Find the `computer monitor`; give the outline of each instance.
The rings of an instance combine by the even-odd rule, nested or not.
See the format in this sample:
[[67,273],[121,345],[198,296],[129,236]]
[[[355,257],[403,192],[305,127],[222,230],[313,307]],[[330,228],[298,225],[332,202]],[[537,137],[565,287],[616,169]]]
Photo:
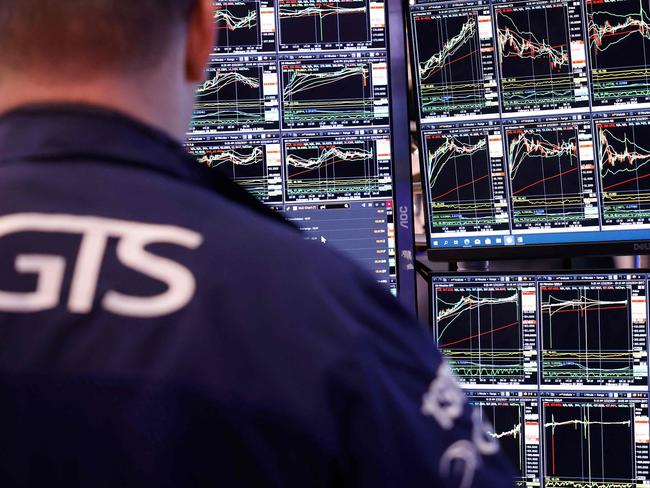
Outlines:
[[633,271],[498,274],[484,273],[430,274],[431,329],[438,345],[468,396],[468,400],[491,423],[490,435],[498,439],[503,450],[517,470],[519,487],[646,487],[650,481],[648,458],[650,441],[648,418],[648,274]]
[[479,0],[457,1],[410,0],[409,7],[410,44],[415,85],[420,154],[427,211],[427,229],[431,258],[443,260],[554,255],[560,245],[564,254],[646,254],[650,249],[650,71],[650,5],[644,0]]
[[[215,19],[219,35],[204,82],[200,87],[187,148],[203,163],[226,174],[263,202],[282,213],[310,239],[339,249],[370,271],[381,285],[396,294],[410,307],[414,307],[413,243],[410,160],[407,105],[406,38],[403,28],[404,13],[398,3],[381,0],[352,0],[341,2],[324,2],[317,0],[228,0],[215,2]],[[258,243],[263,250],[263,235]]]

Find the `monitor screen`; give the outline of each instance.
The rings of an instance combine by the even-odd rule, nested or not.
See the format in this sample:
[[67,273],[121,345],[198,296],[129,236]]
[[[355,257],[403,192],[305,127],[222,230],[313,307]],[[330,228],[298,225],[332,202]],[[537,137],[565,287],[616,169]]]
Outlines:
[[468,395],[468,402],[475,406],[492,426],[490,434],[497,439],[517,470],[519,487],[646,487],[650,483],[648,405],[648,275],[635,272],[600,272],[592,273],[491,275],[485,274],[432,275],[430,285],[432,329],[438,345]]
[[[399,269],[400,257],[412,258],[413,239],[410,224],[399,227],[397,209],[406,207],[410,212],[410,183],[397,185],[401,172],[410,178],[410,158],[397,158],[400,152],[408,151],[408,126],[395,129],[395,99],[402,95],[406,100],[406,72],[395,82],[393,57],[405,59],[405,42],[394,50],[387,34],[392,13],[384,0],[356,0],[329,2],[314,0],[215,0],[215,17],[219,38],[206,73],[206,80],[200,87],[188,142],[189,149],[201,162],[227,175],[260,200],[280,212],[304,232],[306,238],[341,250],[371,272],[382,286],[396,294],[404,293],[408,279],[415,281],[411,267]],[[400,9],[396,17],[401,24],[404,15]]]
[[429,248],[443,252],[448,247],[491,256],[510,248],[549,249],[548,245],[568,244],[623,243],[633,252],[632,242],[650,239],[650,69],[646,53],[650,53],[650,3],[636,0],[485,0],[451,1],[411,0],[409,18],[413,73],[416,87],[421,161],[427,212]]

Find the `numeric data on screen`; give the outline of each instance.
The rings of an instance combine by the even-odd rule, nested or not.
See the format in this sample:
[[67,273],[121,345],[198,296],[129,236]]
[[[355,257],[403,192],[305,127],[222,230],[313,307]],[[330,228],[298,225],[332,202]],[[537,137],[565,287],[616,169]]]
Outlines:
[[468,398],[468,402],[488,427],[487,438],[495,439],[515,469],[517,487],[573,487],[582,488],[623,487],[646,488],[650,482],[648,459],[650,442],[648,411],[649,378],[648,371],[648,274],[632,272],[574,273],[541,274],[482,274],[432,275],[430,284],[432,332],[438,347]]
[[548,488],[573,487],[645,487],[649,481],[648,464],[648,394],[622,393],[615,396],[607,393],[562,393],[544,393],[541,399],[541,420],[544,461],[543,470],[544,486]]
[[386,0],[215,0],[213,4],[217,38],[203,82],[197,88],[197,99],[186,147],[201,163],[230,178],[262,202],[284,215],[301,229],[307,239],[339,249],[367,268],[385,288],[397,293],[396,235],[393,211],[395,207],[394,154],[391,112],[390,61]]
[[434,304],[435,322],[435,334],[438,346],[447,358],[452,369],[463,382],[469,384],[537,384],[536,295],[534,281],[504,283],[496,279],[479,281],[451,282],[446,286],[436,286]]
[[[429,244],[431,248],[533,245],[638,240],[650,234],[650,171],[644,166],[650,159],[650,65],[650,0],[466,0],[450,1],[410,0],[409,32],[419,128],[419,150],[426,198]],[[486,126],[490,128],[485,143],[477,132]]]
[[538,400],[535,394],[531,392],[479,391],[467,391],[468,402],[477,412],[483,422],[490,426],[487,434],[489,438],[497,440],[503,453],[510,462],[515,471],[516,486],[540,486],[540,442],[539,427],[540,417]]

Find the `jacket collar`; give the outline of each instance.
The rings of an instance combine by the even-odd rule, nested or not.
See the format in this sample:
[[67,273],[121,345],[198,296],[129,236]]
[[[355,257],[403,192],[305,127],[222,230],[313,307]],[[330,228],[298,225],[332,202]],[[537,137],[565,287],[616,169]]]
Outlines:
[[180,144],[164,133],[117,112],[97,107],[72,104],[46,104],[24,106],[0,116],[0,164],[25,161],[36,162],[47,162],[64,160],[72,162],[96,161],[102,163],[136,167],[165,174],[171,177],[211,190],[225,198],[266,216],[290,225],[280,216],[224,176],[199,164]]

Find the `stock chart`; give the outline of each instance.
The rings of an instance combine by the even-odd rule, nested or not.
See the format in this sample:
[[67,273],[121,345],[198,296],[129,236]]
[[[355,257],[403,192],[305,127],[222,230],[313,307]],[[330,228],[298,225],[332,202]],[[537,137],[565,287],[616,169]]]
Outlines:
[[199,163],[203,164],[220,172],[240,185],[261,201],[269,203],[282,203],[283,186],[281,166],[281,148],[279,138],[257,138],[244,141],[236,137],[206,136],[191,136],[188,142],[188,148],[191,154],[195,155]]
[[375,197],[390,198],[392,189],[391,147],[388,133],[380,134],[370,134],[362,138],[357,133],[345,135],[336,132],[332,138],[300,138],[296,139],[286,138],[284,142],[284,158],[286,162],[287,185],[286,194],[287,201],[316,201],[335,200],[366,197]]
[[544,385],[612,383],[634,386],[647,387],[648,382],[647,367],[647,326],[645,284],[643,280],[617,280],[608,281],[572,280],[540,282],[541,322],[541,378]]
[[[427,234],[430,247],[485,248],[485,256],[499,252],[494,246],[518,246],[530,249],[538,245],[632,241],[646,238],[650,228],[650,173],[645,166],[650,159],[648,121],[650,106],[648,55],[650,51],[649,0],[469,0],[451,1],[411,0],[410,5],[410,42],[418,121],[419,153],[422,171],[427,177]],[[482,142],[473,127],[490,126],[489,146]],[[437,136],[443,136],[445,143],[438,145]]]
[[325,2],[318,0],[297,1],[293,0],[279,0],[279,27],[280,49],[284,51],[299,48],[314,48],[326,50],[332,48],[354,47],[359,48],[385,48],[385,19],[382,11],[375,15],[373,8],[368,8],[368,3],[364,0],[356,0],[329,2]]
[[505,283],[495,280],[484,283],[459,281],[435,287],[435,334],[438,346],[448,360],[450,365],[460,380],[469,384],[536,384],[537,367],[536,362],[537,354],[533,331],[535,327],[535,288],[526,281]]
[[324,60],[312,57],[295,59],[281,63],[283,106],[283,124],[285,128],[310,127],[329,127],[359,125],[387,125],[389,120],[387,63],[385,56],[377,56],[373,54],[361,58],[346,56]]
[[604,225],[613,227],[636,226],[650,222],[650,163],[650,145],[648,137],[650,136],[650,119],[646,116],[624,116],[598,118],[595,122],[598,146],[598,161],[600,172],[602,195],[602,215]]
[[218,41],[214,49],[215,54],[222,53],[271,52],[275,50],[275,42],[274,1],[261,0],[245,1],[225,1],[215,2],[219,8],[215,10],[215,19],[218,36]]
[[306,239],[337,248],[369,270],[383,287],[395,294],[398,288],[396,227],[394,213],[396,197],[395,168],[391,122],[390,58],[387,33],[387,11],[384,0],[214,0],[214,20],[218,36],[203,83],[199,85],[187,148],[200,163],[227,176],[259,200],[284,215],[302,230]]
[[197,90],[198,100],[191,125],[193,132],[209,132],[235,130],[261,130],[279,128],[278,91],[277,72],[274,63],[259,58],[261,61],[244,63],[237,61],[229,63],[211,64],[207,70],[207,79]]
[[453,9],[445,8],[440,5],[425,6],[417,10],[413,17],[414,21],[415,54],[420,82],[421,120],[431,120],[440,117],[465,114],[475,116],[498,114],[499,106],[495,71],[494,46],[489,13],[489,4],[480,2],[472,2]]
[[593,146],[590,120],[559,120],[547,119],[543,122],[527,121],[514,121],[505,125],[511,207],[513,227],[517,229],[588,227],[598,229],[599,223],[598,206],[595,200],[597,195],[597,179],[593,158]]
[[457,232],[508,229],[505,171],[505,164],[499,128],[489,124],[478,124],[473,126],[446,125],[424,133],[424,150],[426,154],[426,178],[429,194],[431,227],[440,232]]
[[541,400],[544,449],[545,458],[544,469],[544,487],[625,487],[648,486],[648,464],[642,461],[648,457],[648,413],[647,394],[622,393],[616,399],[605,394],[574,393],[544,394]]
[[587,488],[648,487],[650,432],[648,414],[648,307],[646,291],[650,274],[612,273],[550,274],[432,274],[430,283],[432,328],[439,347],[457,377],[469,400],[489,426],[487,435],[497,439],[517,471],[517,485],[525,487],[564,487]]
[[589,101],[585,73],[586,67],[581,25],[582,15],[579,1],[571,1],[550,3],[542,1],[498,3],[494,12],[502,97],[502,108],[504,112],[540,111],[562,108],[588,107]]
[[616,1],[586,0],[587,26],[591,67],[592,89],[593,104],[599,106],[627,103],[650,103],[650,83],[648,79],[650,72],[648,65],[648,51],[650,47],[650,9],[647,1],[629,0]]
[[492,392],[468,391],[469,404],[480,412],[481,418],[492,428],[488,432],[488,436],[498,440],[502,450],[516,470],[516,477],[517,486],[540,486],[539,406],[535,394],[530,392]]

